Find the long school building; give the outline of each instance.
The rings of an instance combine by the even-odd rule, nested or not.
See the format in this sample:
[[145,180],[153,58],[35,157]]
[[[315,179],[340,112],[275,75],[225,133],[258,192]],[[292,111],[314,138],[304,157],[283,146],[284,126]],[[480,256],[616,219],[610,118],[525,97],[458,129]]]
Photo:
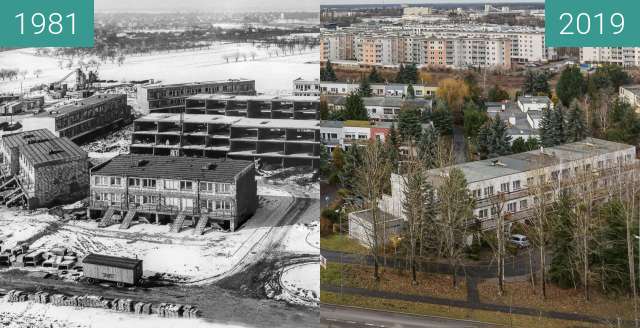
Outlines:
[[[91,170],[90,202],[88,212],[90,218],[100,218],[104,225],[119,223],[122,230],[128,228],[135,219],[158,224],[169,224],[172,232],[179,232],[185,225],[194,227],[194,233],[201,234],[208,228],[221,228],[234,231],[253,215],[257,207],[256,181],[254,175],[254,164],[248,161],[162,156],[120,155],[96,167]],[[117,213],[121,219],[113,219]]]
[[256,95],[255,80],[239,79],[230,79],[226,80],[201,82],[194,82],[174,84],[146,84],[137,86],[137,101],[141,110],[150,112],[169,113],[177,113],[184,112],[185,102],[188,97],[200,94],[223,94],[246,95]]
[[22,121],[23,131],[45,128],[58,137],[65,137],[74,140],[115,124],[119,124],[128,120],[131,118],[131,109],[127,104],[126,94],[100,94],[83,99],[74,101],[70,103],[54,109],[27,118]]

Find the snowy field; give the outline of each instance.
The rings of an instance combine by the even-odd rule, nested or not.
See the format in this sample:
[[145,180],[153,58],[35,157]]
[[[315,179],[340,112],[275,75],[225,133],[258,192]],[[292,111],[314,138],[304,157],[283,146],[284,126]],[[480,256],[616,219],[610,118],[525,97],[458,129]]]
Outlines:
[[48,304],[43,304],[28,302],[10,303],[0,299],[0,324],[7,328],[23,328],[27,327],[40,328],[102,328],[125,327],[148,328],[181,328],[187,326],[191,328],[241,328],[240,326],[215,324],[196,319],[164,318],[146,315],[136,315],[99,309],[87,308],[61,307]]
[[319,263],[310,263],[306,264],[298,265],[286,269],[281,277],[281,283],[285,290],[285,294],[281,297],[288,297],[291,302],[296,302],[296,300],[303,304],[310,301],[319,302],[320,288],[320,267]]
[[210,231],[203,236],[193,235],[193,228],[184,227],[180,233],[170,233],[168,225],[136,224],[126,230],[120,230],[118,224],[105,228],[98,228],[96,221],[70,221],[62,224],[56,217],[43,212],[30,212],[4,208],[0,210],[0,235],[6,246],[11,247],[22,241],[32,240],[31,249],[50,249],[57,246],[64,246],[82,256],[94,253],[143,259],[145,275],[150,276],[156,273],[164,273],[183,277],[187,280],[199,280],[223,274],[242,261],[258,242],[270,231],[282,230],[286,232],[280,247],[286,252],[312,253],[319,252],[318,221],[308,219],[292,226],[276,227],[272,228],[282,212],[292,201],[291,195],[287,191],[266,185],[261,185],[259,192],[270,196],[261,196],[261,205],[255,215],[236,232],[226,232]]
[[[100,66],[99,75],[101,79],[124,81],[154,79],[169,83],[177,83],[195,81],[220,80],[232,78],[242,78],[255,79],[258,92],[272,94],[291,92],[293,80],[299,77],[310,79],[319,77],[318,61],[319,57],[319,49],[305,50],[307,52],[275,56],[275,48],[269,49],[248,44],[240,44],[218,43],[210,49],[173,52],[127,57],[123,65],[106,62]],[[20,92],[21,82],[24,89],[40,84],[58,81],[76,68],[78,59],[72,69],[60,68],[59,59],[53,57],[35,56],[35,49],[19,49],[0,53],[0,68],[18,69],[30,71],[23,82],[21,78],[10,81],[0,81],[0,92]],[[248,56],[246,60],[242,55],[235,63],[235,53]],[[32,73],[39,68],[43,73],[37,77]],[[73,74],[67,81],[71,83],[74,78]],[[91,58],[84,58],[85,63]],[[231,57],[227,63],[226,56]],[[255,59],[250,55],[255,53]]]

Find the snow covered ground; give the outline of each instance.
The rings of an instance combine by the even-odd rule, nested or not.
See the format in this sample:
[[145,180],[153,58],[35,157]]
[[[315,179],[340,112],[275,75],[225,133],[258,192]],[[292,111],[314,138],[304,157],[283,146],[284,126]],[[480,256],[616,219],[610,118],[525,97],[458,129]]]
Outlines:
[[[31,249],[50,249],[57,246],[67,247],[82,256],[92,253],[139,258],[144,261],[145,276],[157,273],[166,273],[184,277],[188,280],[196,280],[223,274],[243,259],[252,250],[252,246],[262,239],[279,218],[278,211],[283,211],[292,201],[291,194],[272,186],[261,185],[261,194],[271,195],[266,197],[261,196],[261,206],[253,217],[236,232],[225,232],[211,231],[202,236],[192,235],[193,228],[184,228],[180,233],[170,233],[168,225],[137,224],[126,230],[120,230],[118,225],[99,229],[95,221],[70,221],[62,224],[58,218],[45,212],[30,212],[4,208],[0,209],[0,234],[6,246],[13,247],[17,242],[32,239]],[[295,225],[273,228],[290,230],[286,235],[281,246],[284,251],[310,253],[318,252],[319,242],[317,221],[308,219]]]
[[297,301],[302,303],[315,302],[319,302],[320,288],[320,267],[319,263],[308,263],[306,264],[296,265],[284,270],[280,280],[282,285],[285,289],[285,293],[280,297],[287,298],[289,302],[295,303]]
[[[173,52],[127,57],[123,65],[106,62],[100,67],[99,74],[101,79],[124,81],[153,79],[161,80],[165,83],[177,83],[193,81],[219,80],[233,78],[256,79],[256,87],[259,92],[271,94],[290,92],[293,87],[293,80],[299,77],[310,79],[319,77],[318,61],[320,49],[308,50],[301,54],[297,52],[293,55],[275,55],[275,48],[270,49],[242,43],[219,43],[210,49]],[[0,67],[26,70],[30,72],[24,80],[0,81],[0,92],[19,92],[22,84],[23,90],[44,83],[50,83],[60,80],[74,69],[60,68],[59,63],[60,59],[52,57],[36,56],[34,49],[18,49],[0,53]],[[43,73],[37,77],[31,73],[39,68]],[[237,63],[235,60],[235,53],[241,54]],[[66,81],[72,84],[73,75]],[[225,57],[230,57],[228,64]],[[255,60],[251,57],[255,52]],[[63,64],[69,61],[63,59]]]
[[138,315],[91,308],[84,308],[64,307],[28,302],[10,303],[0,299],[0,324],[7,328],[22,328],[26,327],[41,328],[101,328],[124,327],[149,328],[179,328],[187,326],[191,328],[240,328],[240,326],[215,324],[198,319],[164,318],[147,315]]

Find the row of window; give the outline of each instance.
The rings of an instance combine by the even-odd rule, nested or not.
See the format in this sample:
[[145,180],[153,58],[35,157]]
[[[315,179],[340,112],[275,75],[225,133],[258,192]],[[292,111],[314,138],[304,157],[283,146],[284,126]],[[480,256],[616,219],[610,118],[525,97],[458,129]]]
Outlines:
[[[195,186],[195,182],[187,180],[163,180],[163,189],[168,190],[193,191]],[[226,183],[200,182],[200,192],[231,193],[231,183]],[[149,178],[128,178],[128,186],[136,188],[157,189],[157,180]],[[117,186],[122,187],[124,179],[120,177],[94,176],[93,179],[93,184],[96,186]]]
[[[514,213],[518,211],[518,202],[519,204],[519,210],[522,211],[528,209],[528,199],[522,199],[524,200],[510,202],[506,204],[506,209],[505,209],[507,213]],[[489,218],[489,209],[485,208],[478,211],[478,219],[484,219]],[[490,208],[491,216],[495,216],[498,212],[498,208],[494,206]]]
[[[194,207],[194,199],[190,198],[168,197],[163,197],[160,202],[159,197],[155,195],[129,195],[128,200],[130,204],[143,205],[159,205],[168,206],[182,210],[192,210]],[[205,208],[211,211],[216,210],[232,210],[232,202],[228,200],[202,200],[200,204],[202,208]],[[94,201],[100,201],[107,202],[111,205],[119,205],[123,199],[123,195],[118,193],[94,193]]]

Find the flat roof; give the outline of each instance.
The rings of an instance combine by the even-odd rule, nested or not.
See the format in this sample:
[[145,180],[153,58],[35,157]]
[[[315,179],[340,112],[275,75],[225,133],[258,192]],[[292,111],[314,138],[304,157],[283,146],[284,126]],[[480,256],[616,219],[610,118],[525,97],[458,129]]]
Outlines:
[[520,102],[526,104],[544,103],[547,104],[551,102],[551,100],[546,96],[522,96],[518,98],[519,103]]
[[74,100],[68,104],[40,113],[35,117],[55,117],[59,116],[78,110],[83,109],[87,107],[99,105],[113,100],[117,98],[123,97],[127,98],[125,94],[99,94],[86,98],[82,99]]
[[[464,163],[455,165],[442,169],[434,169],[427,171],[427,175],[434,177],[440,176],[451,168],[458,168],[464,173],[468,183],[476,182],[513,174],[521,173],[567,162],[584,159],[616,151],[636,148],[630,145],[592,138],[588,138],[583,141],[561,145],[544,149],[544,154],[539,150],[535,150],[527,152],[498,157],[490,159]],[[498,162],[502,165],[494,165],[494,162]]]
[[323,128],[341,128],[344,126],[344,122],[342,121],[336,121],[324,120],[320,122],[320,126]]
[[87,158],[87,153],[66,137],[62,137],[40,142],[23,145],[20,148],[20,152],[32,165],[37,166],[54,162],[63,162],[72,159]]
[[156,83],[144,85],[142,87],[147,89],[162,88],[167,88],[187,86],[199,86],[206,85],[221,84],[228,83],[251,82],[255,82],[255,80],[242,78],[235,79],[218,80],[204,81],[199,81],[179,83],[167,84],[160,83]]
[[319,121],[315,120],[274,119],[247,118],[236,116],[215,115],[205,114],[180,114],[158,113],[154,113],[135,120],[137,122],[168,122],[177,123],[181,121],[188,123],[198,123],[205,124],[209,123],[226,124],[236,127],[250,127],[273,128],[315,129],[319,129],[320,125]]
[[92,253],[85,256],[82,261],[83,264],[92,264],[97,265],[114,267],[128,269],[133,269],[143,262],[139,259],[135,259],[120,257],[112,256],[97,254]]
[[49,140],[57,138],[50,130],[46,129],[40,129],[36,130],[26,131],[3,135],[2,138],[2,142],[5,147],[10,148],[16,147],[30,143],[42,141]]
[[125,176],[143,178],[163,178],[206,181],[210,182],[233,183],[236,175],[254,164],[252,161],[225,159],[202,158],[188,157],[121,154],[108,161],[92,170],[92,175],[119,176]]
[[319,102],[321,97],[317,96],[279,96],[257,95],[240,95],[218,94],[199,94],[186,98],[189,100],[207,100],[230,101],[232,100],[237,101],[290,101]]

